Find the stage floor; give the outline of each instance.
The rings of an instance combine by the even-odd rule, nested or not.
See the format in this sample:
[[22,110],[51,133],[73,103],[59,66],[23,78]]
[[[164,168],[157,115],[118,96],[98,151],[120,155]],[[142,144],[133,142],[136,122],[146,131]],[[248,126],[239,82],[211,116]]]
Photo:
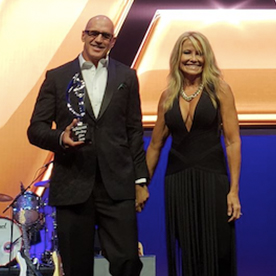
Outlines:
[[[155,256],[144,256],[140,257],[143,264],[143,268],[141,272],[140,276],[155,276],[156,274],[156,263]],[[94,276],[111,276],[111,274],[109,274],[108,267],[108,263],[106,259],[102,257],[96,257],[95,260],[95,271]],[[0,275],[3,276],[17,276],[21,273],[19,268],[11,268],[9,273],[9,268],[6,268],[0,267]],[[54,271],[54,269],[53,268],[41,267],[40,270],[42,276],[52,276]]]

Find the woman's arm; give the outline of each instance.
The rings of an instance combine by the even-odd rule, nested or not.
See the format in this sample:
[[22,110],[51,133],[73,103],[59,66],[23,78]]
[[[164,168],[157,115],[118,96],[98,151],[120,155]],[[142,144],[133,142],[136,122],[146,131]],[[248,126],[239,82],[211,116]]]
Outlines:
[[166,140],[169,135],[169,130],[165,123],[165,116],[164,118],[165,113],[163,105],[164,105],[164,101],[166,98],[166,92],[163,92],[160,99],[158,106],[158,110],[157,119],[154,129],[153,129],[151,141],[148,147],[146,155],[146,159],[150,178],[152,178],[153,175],[158,162],[161,151],[162,148]]
[[221,89],[218,95],[220,102],[223,130],[225,144],[226,148],[226,152],[230,176],[230,189],[229,193],[227,197],[228,207],[228,216],[230,217],[229,222],[240,218],[241,214],[241,207],[239,197],[239,180],[240,176],[241,156],[241,142],[239,130],[239,126],[236,108],[233,94],[231,89],[229,85],[222,81],[221,85]]

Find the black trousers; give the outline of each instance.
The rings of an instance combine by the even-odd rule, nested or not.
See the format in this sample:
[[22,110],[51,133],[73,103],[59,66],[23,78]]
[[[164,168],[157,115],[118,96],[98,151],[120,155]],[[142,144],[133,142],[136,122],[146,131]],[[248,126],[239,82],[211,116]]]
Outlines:
[[90,197],[85,203],[72,206],[62,206],[56,207],[56,211],[58,231],[58,240],[62,263],[65,276],[93,276],[94,264],[94,246],[95,226],[98,225],[98,234],[103,252],[110,264],[110,274],[113,276],[139,276],[142,268],[142,264],[138,255],[138,239],[136,213],[134,200],[113,201],[109,196],[101,180],[100,174],[98,172],[96,179],[95,187]]

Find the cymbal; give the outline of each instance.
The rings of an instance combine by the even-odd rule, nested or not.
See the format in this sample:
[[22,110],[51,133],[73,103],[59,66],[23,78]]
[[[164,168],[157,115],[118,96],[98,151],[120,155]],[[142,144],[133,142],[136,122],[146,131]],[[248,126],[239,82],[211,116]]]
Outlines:
[[45,181],[41,181],[34,184],[35,187],[43,187],[48,188],[49,186],[49,181],[51,180],[43,180]]
[[12,201],[10,200],[14,199],[10,196],[5,194],[1,194],[0,192],[0,202]]

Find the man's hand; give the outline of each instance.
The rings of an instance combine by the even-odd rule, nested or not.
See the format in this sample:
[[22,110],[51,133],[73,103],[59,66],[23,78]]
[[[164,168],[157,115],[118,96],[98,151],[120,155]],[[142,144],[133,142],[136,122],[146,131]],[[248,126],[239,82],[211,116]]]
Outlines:
[[137,212],[141,212],[143,209],[145,205],[145,204],[149,197],[149,193],[147,185],[142,186],[137,184],[136,185],[136,210]]
[[84,141],[74,141],[72,138],[72,134],[71,129],[75,126],[77,125],[78,121],[77,119],[74,119],[70,125],[68,125],[63,133],[62,138],[62,143],[65,148],[75,147],[84,144]]

